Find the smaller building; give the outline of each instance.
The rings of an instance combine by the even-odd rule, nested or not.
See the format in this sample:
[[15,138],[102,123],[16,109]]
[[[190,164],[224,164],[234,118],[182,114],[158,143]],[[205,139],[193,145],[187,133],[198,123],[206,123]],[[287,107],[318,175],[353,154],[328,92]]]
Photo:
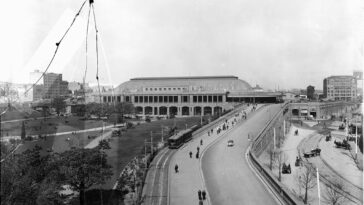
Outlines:
[[307,88],[307,97],[309,100],[313,100],[315,95],[315,87],[311,85],[310,84]]
[[285,92],[284,94],[283,92],[282,99],[285,101],[292,102],[300,100],[299,99],[299,95],[296,94],[291,92]]
[[44,86],[42,85],[34,85],[33,88],[33,101],[38,101],[42,99],[44,95]]

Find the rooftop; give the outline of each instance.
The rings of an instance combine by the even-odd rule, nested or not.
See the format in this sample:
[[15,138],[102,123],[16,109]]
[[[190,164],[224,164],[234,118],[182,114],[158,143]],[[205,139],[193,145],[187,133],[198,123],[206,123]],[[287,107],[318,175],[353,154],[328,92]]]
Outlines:
[[238,79],[238,77],[236,76],[232,76],[233,75],[229,76],[190,76],[172,77],[145,77],[133,78],[129,80],[168,80],[185,79],[215,79],[220,78],[218,79],[227,78],[231,78]]

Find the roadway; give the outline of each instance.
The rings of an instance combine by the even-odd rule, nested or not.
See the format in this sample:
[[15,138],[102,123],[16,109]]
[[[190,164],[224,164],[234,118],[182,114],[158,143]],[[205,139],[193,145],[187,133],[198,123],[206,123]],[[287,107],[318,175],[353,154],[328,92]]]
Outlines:
[[[209,135],[207,130],[198,134],[189,142],[183,145],[173,156],[170,163],[168,175],[168,185],[169,189],[168,200],[169,204],[173,205],[188,204],[199,204],[197,190],[206,190],[201,168],[201,156],[196,159],[196,151],[199,146],[201,154],[213,143],[228,133],[233,129],[232,122],[236,120],[238,122],[244,121],[242,118],[242,108],[248,113],[248,120],[252,106],[248,107],[249,108],[243,107],[238,109],[236,116],[223,117],[228,121],[229,128],[226,130],[222,130],[218,135],[217,131],[218,127],[222,128],[225,122],[219,122],[209,129],[213,129],[213,133]],[[179,172],[175,173],[174,167],[177,163],[179,167]],[[209,195],[207,195],[207,200],[203,203],[208,205]],[[189,154],[190,150],[193,154],[192,158],[190,158]],[[201,139],[203,140],[203,145],[199,144]]]
[[[280,104],[275,104],[273,105],[265,106],[252,113],[247,120],[239,124],[230,131],[211,144],[209,146],[203,154],[201,161],[202,171],[205,184],[211,204],[267,204],[277,204],[276,199],[267,190],[267,189],[251,170],[245,158],[245,154],[250,144],[248,138],[248,134],[251,136],[255,136],[262,130],[264,126],[275,113],[277,113],[281,106]],[[227,147],[227,141],[231,139],[234,140],[234,147]]]

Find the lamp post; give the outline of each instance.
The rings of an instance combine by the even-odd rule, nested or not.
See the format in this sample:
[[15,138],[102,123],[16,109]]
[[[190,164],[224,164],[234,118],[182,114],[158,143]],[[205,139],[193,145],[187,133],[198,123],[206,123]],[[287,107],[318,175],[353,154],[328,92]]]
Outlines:
[[319,175],[318,168],[316,168],[317,181],[318,193],[318,201],[319,203],[318,204],[320,205],[320,190]]

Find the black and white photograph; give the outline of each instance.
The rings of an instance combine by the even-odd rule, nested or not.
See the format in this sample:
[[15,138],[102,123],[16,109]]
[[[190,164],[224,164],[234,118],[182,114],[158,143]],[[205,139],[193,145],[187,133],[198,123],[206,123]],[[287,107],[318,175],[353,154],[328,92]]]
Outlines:
[[185,1],[167,0],[19,0],[15,1],[1,1],[0,24],[0,131],[1,153],[1,205],[281,205],[363,205],[363,80],[364,58],[364,0],[256,0],[189,0]]

